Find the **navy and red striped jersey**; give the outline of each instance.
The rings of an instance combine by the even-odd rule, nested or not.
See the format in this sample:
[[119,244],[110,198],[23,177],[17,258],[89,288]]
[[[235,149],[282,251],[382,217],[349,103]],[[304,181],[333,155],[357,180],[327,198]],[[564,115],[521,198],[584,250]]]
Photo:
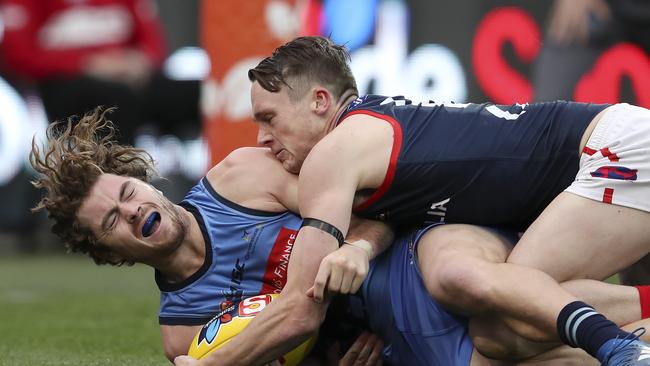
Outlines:
[[390,165],[383,183],[368,200],[355,207],[355,213],[365,217],[390,222],[399,226],[438,222],[463,223],[498,226],[523,231],[558,194],[571,184],[578,172],[580,139],[591,120],[607,106],[561,101],[545,103],[502,105],[489,104],[423,103],[416,104],[402,97],[367,95],[354,100],[341,117],[339,123],[346,123],[345,119],[354,114],[367,114],[383,119],[392,125],[395,137]]

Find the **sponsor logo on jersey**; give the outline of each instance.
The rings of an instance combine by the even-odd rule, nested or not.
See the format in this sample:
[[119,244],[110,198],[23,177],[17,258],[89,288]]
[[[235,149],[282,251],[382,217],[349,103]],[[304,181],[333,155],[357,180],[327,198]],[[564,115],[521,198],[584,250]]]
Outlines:
[[630,180],[634,181],[637,180],[637,169],[632,169],[624,167],[605,166],[599,168],[595,171],[590,173],[592,177],[598,177],[611,179],[622,180]]
[[204,341],[210,344],[213,342],[217,335],[221,324],[225,324],[231,321],[233,315],[238,309],[237,303],[227,300],[220,304],[220,312],[211,319],[207,324],[202,327],[200,332],[198,336],[198,340],[197,345]]
[[263,277],[263,282],[262,293],[280,293],[286,283],[288,266],[291,253],[297,235],[297,231],[283,227],[279,232],[270,253],[265,271]]
[[243,240],[247,242],[248,242],[252,239],[251,238],[250,232],[249,232],[245,230],[244,231],[242,237]]
[[239,260],[241,258],[237,258],[234,264],[231,272],[230,285],[228,290],[222,290],[222,293],[227,300],[234,301],[240,300],[243,295],[243,290],[238,286],[240,286],[244,276],[245,270],[245,263]]
[[255,255],[255,250],[261,234],[264,228],[264,224],[256,224],[253,230],[248,229],[244,229],[240,239],[247,243],[247,248],[243,258],[237,258],[231,271],[229,290],[222,290],[223,296],[228,300],[239,301],[243,295],[243,291],[241,288],[241,284],[244,278],[246,267],[246,263],[251,257]]
[[435,202],[432,204],[427,212],[427,216],[429,217],[429,220],[425,220],[425,223],[445,222],[445,220],[447,209],[446,205],[450,202],[451,198],[448,198],[441,201]]

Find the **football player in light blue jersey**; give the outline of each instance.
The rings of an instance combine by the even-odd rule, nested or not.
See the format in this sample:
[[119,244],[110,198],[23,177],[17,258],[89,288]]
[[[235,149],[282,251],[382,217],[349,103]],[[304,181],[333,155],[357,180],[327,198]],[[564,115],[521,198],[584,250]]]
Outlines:
[[[156,281],[161,291],[160,320],[165,352],[169,358],[185,353],[198,328],[224,306],[243,297],[281,291],[285,282],[296,231],[302,219],[287,210],[296,210],[297,194],[297,177],[286,172],[266,149],[246,148],[237,150],[208,172],[179,205],[172,204],[146,182],[152,171],[151,159],[141,150],[115,144],[112,140],[112,127],[105,119],[105,112],[97,110],[74,125],[53,125],[49,131],[49,145],[43,152],[34,144],[31,162],[41,176],[35,184],[47,190],[47,195],[38,206],[47,209],[55,222],[54,231],[65,240],[70,249],[87,253],[99,264],[144,263],[156,268]],[[385,341],[384,358],[396,364],[452,365],[484,364],[488,361],[477,354],[468,335],[466,317],[452,314],[430,297],[421,279],[416,249],[436,239],[435,233],[446,227],[435,227],[404,235],[386,252],[370,264],[370,273],[359,294],[350,300],[351,313],[359,314]],[[356,225],[360,233],[365,233],[379,244],[372,246],[351,231],[350,242],[328,260],[347,252],[339,261],[347,263],[359,254],[364,261],[382,249],[392,236],[384,225],[365,221]],[[497,231],[475,228],[497,247],[504,261],[512,241]],[[367,362],[377,355],[370,346],[355,359]],[[360,274],[344,272],[340,282],[359,282]],[[638,305],[636,297],[624,295],[631,300],[631,309]],[[264,176],[264,184],[259,184],[259,176]],[[363,308],[355,299],[362,299]]]

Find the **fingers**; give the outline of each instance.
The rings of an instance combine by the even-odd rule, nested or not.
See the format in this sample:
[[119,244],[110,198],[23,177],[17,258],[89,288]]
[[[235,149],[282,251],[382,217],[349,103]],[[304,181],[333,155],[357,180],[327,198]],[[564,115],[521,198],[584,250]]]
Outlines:
[[339,362],[339,366],[371,366],[381,364],[381,359],[383,348],[383,343],[376,335],[365,332],[363,332],[354,343]]
[[348,272],[344,272],[341,281],[339,288],[339,289],[335,290],[330,288],[330,291],[334,292],[335,291],[342,294],[346,294],[351,293],[351,292],[355,278],[356,278],[355,272],[353,269],[352,273]]
[[330,293],[341,293],[342,283],[346,275],[345,268],[341,264],[339,260],[338,262],[330,266],[330,274],[329,283],[327,288]]
[[380,338],[373,334],[370,335],[375,339],[372,347],[370,355],[367,360],[366,365],[381,365],[382,363],[383,346],[383,342]]
[[373,334],[369,334],[364,345],[359,354],[355,363],[355,365],[375,365],[380,355],[381,351],[381,342],[378,337]]
[[356,263],[346,258],[337,258],[331,265],[331,272],[328,287],[329,292],[334,293],[347,294],[356,292],[362,283],[367,273],[367,263]]
[[348,366],[355,365],[364,346],[368,337],[369,337],[369,333],[363,332],[355,341],[352,345],[348,350],[344,356],[339,362],[339,366]]
[[320,264],[314,283],[313,289],[307,290],[307,296],[313,296],[314,301],[319,303],[324,301],[326,290],[331,293],[343,293],[341,294],[355,293],[361,286],[368,272],[368,255],[364,249],[351,245],[347,244],[325,257]]
[[[367,273],[367,267],[357,268],[359,267],[349,267],[344,273],[341,285],[337,292],[343,294],[352,294],[357,292],[363,283],[366,277]],[[333,292],[335,290],[329,289]]]
[[305,294],[308,297],[312,297],[313,299],[314,295],[314,286],[311,287],[307,290]]
[[326,258],[322,261],[315,279],[313,289],[313,295],[314,301],[318,303],[322,303],[324,299],[324,292],[330,275],[331,267],[330,263]]
[[364,273],[356,275],[353,280],[350,286],[350,290],[349,293],[353,294],[357,292],[363,283],[367,275],[367,269]]
[[174,365],[177,366],[193,366],[198,365],[197,360],[191,357],[184,355],[183,356],[179,356],[174,359]]

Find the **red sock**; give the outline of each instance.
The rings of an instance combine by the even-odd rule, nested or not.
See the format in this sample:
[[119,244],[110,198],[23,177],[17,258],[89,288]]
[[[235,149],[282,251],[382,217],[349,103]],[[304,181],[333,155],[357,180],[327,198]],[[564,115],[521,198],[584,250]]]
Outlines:
[[650,286],[646,285],[642,286],[635,286],[639,293],[642,319],[650,318]]

